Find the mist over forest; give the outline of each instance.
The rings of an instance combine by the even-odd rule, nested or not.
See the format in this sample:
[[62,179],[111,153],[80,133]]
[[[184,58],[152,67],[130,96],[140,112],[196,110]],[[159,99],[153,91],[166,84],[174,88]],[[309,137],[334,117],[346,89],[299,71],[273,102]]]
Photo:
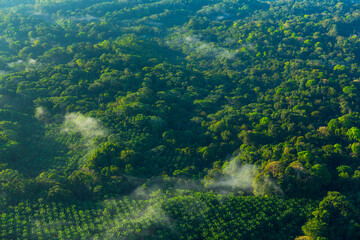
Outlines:
[[246,239],[263,240],[280,239],[315,240],[360,239],[360,78],[360,1],[346,0],[91,0],[0,0],[0,239],[94,239],[147,240],[192,239],[203,240]]

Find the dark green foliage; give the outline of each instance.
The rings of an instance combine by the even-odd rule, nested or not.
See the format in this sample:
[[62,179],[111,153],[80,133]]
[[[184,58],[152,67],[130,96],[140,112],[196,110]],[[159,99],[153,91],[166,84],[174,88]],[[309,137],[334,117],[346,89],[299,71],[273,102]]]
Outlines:
[[243,239],[292,239],[301,233],[301,226],[315,207],[306,200],[282,200],[270,198],[225,196],[190,192],[177,192],[175,196],[166,196],[160,192],[156,192],[142,200],[130,198],[126,198],[119,200],[107,200],[98,205],[86,204],[75,205],[48,203],[27,204],[23,203],[3,211],[1,215],[1,237],[5,239],[70,239],[87,239],[91,237],[95,239]]
[[304,233],[308,235],[312,239],[358,239],[360,236],[360,231],[359,214],[358,210],[356,210],[354,205],[344,196],[337,192],[329,192],[327,196],[319,203],[319,208],[313,212],[314,217],[309,220],[303,227]]
[[[360,99],[357,95],[360,89],[360,4],[353,1],[292,0],[288,1],[224,0],[142,0],[120,1],[84,0],[40,1],[24,0],[0,1],[0,194],[6,215],[6,207],[43,201],[45,205],[62,204],[97,203],[111,197],[120,198],[138,191],[139,187],[151,192],[156,184],[165,189],[177,188],[220,193],[223,197],[206,193],[188,192],[186,196],[156,197],[155,209],[162,209],[161,215],[155,215],[146,223],[110,219],[118,214],[105,212],[112,226],[90,221],[83,231],[65,225],[60,230],[57,217],[45,222],[57,227],[49,232],[43,227],[33,236],[29,226],[38,220],[26,224],[21,221],[0,233],[8,239],[90,239],[122,239],[287,239],[302,235],[300,230],[304,222],[304,238],[357,239],[360,183]],[[134,210],[125,210],[121,213],[135,214],[139,219],[141,210],[152,213],[154,203],[134,200]],[[312,203],[323,200],[310,220],[309,210],[298,211],[298,198],[305,198]],[[186,205],[203,210],[197,215],[182,212]],[[242,204],[255,209],[242,216]],[[170,215],[174,222],[166,223],[157,218]],[[270,208],[279,209],[288,213],[273,213]],[[101,212],[91,216],[101,220]]]

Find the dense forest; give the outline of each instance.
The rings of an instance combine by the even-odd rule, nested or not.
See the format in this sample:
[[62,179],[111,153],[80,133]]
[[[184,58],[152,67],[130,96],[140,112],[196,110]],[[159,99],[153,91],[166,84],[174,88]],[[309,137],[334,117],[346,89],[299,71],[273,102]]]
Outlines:
[[0,0],[0,239],[165,239],[222,239],[290,239],[307,240],[360,239],[360,97],[360,2],[347,0],[116,0]]

